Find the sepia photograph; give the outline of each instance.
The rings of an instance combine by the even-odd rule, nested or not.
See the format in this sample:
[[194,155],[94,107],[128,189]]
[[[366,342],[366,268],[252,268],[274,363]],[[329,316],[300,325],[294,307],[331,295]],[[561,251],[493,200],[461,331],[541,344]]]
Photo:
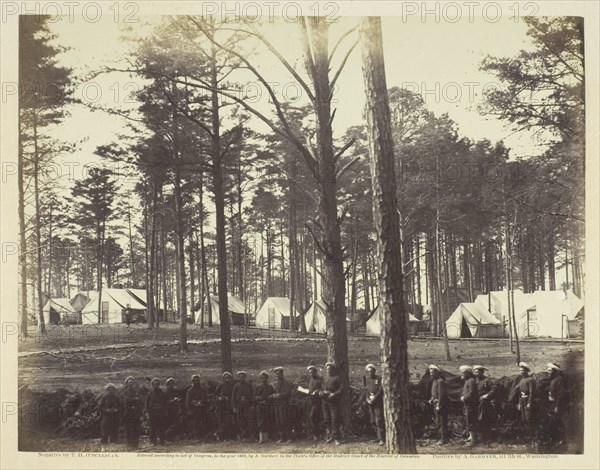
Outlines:
[[[24,468],[19,456],[54,459],[65,468],[84,468],[85,456],[96,458],[96,465],[144,468],[170,455],[181,469],[212,454],[249,459],[219,464],[226,468],[252,467],[252,455],[274,458],[308,458],[290,465],[330,468],[322,459],[346,457],[355,468],[399,468],[394,456],[431,458],[416,464],[440,467],[436,459],[468,457],[530,459],[500,465],[546,465],[546,459],[574,460],[599,451],[588,438],[598,433],[598,398],[589,381],[597,372],[597,282],[598,132],[598,3],[580,1],[577,8],[545,11],[541,2],[268,2],[2,2],[2,26],[11,27],[11,45],[2,38],[2,88],[2,426],[13,425],[11,455],[1,468]],[[463,469],[479,462],[455,461]]]

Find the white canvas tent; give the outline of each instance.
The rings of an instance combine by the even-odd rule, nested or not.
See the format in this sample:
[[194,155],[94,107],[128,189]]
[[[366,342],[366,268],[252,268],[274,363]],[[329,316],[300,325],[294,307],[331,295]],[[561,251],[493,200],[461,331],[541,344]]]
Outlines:
[[[290,299],[285,297],[268,297],[256,314],[255,323],[257,328],[289,329],[290,313]],[[298,313],[294,308],[294,314],[295,318],[299,318]]]
[[[488,294],[481,294],[476,297],[475,302],[480,307],[494,315],[498,320],[504,324],[508,324],[509,314],[508,306],[509,292],[507,289],[502,291],[492,291]],[[526,311],[530,304],[530,294],[526,294],[518,289],[514,289],[511,294],[511,309],[512,307],[512,298],[514,295],[514,309],[518,316],[520,312]]]
[[[326,334],[326,306],[322,300],[315,300],[304,314],[304,320],[307,332]],[[347,331],[352,332],[352,320],[346,316]]]
[[49,324],[57,324],[64,321],[68,315],[75,315],[76,313],[70,303],[69,298],[54,298],[47,301],[43,308],[44,316],[46,320]]
[[[378,306],[367,320],[366,325],[366,336],[381,336],[380,311],[380,307]],[[417,333],[421,321],[419,320],[413,315],[409,313],[409,334],[413,334]]]
[[499,338],[503,337],[503,323],[478,303],[461,303],[449,318],[446,323],[447,334],[448,338]]
[[326,333],[326,307],[324,303],[320,300],[315,300],[311,305],[308,310],[304,315],[304,320],[307,332],[322,333]]
[[577,322],[578,316],[582,310],[584,305],[583,301],[570,290],[557,290],[555,291],[537,291],[530,294],[528,307],[520,311],[516,310],[517,314],[516,319],[519,333],[523,337],[549,337],[558,338],[576,335],[576,329],[573,328]]
[[[236,296],[232,296],[228,295],[228,308],[230,315],[230,325],[245,325],[245,304]],[[219,302],[218,295],[214,294],[209,295],[212,317],[212,325],[220,325],[219,306]],[[201,324],[202,314],[204,317],[204,324],[208,324],[208,304],[206,298],[202,304],[201,312],[196,315],[196,324]],[[200,305],[197,304],[194,310],[197,311],[200,309]]]
[[[146,291],[141,289],[124,289],[106,288],[102,290],[101,323],[120,323],[124,321],[123,314],[128,307],[133,312],[138,311],[145,314],[146,308]],[[98,323],[98,294],[96,291],[92,296],[89,302],[82,311],[82,324],[93,324]]]

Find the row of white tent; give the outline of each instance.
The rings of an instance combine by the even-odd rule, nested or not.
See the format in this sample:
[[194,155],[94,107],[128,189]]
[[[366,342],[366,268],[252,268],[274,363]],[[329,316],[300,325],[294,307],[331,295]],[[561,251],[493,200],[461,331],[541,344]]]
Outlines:
[[584,305],[583,301],[570,290],[538,291],[531,293],[524,293],[520,290],[507,291],[503,290],[480,295],[471,303],[461,303],[447,320],[446,325],[447,333],[449,338],[497,338],[506,337],[509,333],[509,320],[513,314],[509,312],[509,306],[514,315],[518,336],[523,337],[541,337],[564,338],[580,336],[581,315]]

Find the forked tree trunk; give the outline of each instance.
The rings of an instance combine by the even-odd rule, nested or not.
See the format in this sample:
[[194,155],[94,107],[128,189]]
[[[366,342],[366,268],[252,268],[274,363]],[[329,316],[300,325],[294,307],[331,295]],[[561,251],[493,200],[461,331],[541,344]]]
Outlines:
[[408,315],[403,298],[402,252],[398,239],[400,224],[397,208],[393,142],[391,130],[390,115],[384,64],[381,22],[380,17],[362,17],[360,30],[362,43],[363,72],[366,94],[366,110],[369,133],[370,162],[373,194],[373,215],[377,237],[378,266],[381,315],[381,339],[382,379],[387,448],[389,453],[415,454],[416,448],[411,423],[407,340],[408,334]]

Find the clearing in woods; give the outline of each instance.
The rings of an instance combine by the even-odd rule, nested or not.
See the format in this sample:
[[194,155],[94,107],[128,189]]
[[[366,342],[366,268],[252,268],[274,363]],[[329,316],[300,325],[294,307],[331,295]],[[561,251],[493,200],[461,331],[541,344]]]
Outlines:
[[[202,380],[220,381],[220,347],[216,340],[217,328],[201,330],[191,326],[189,352],[181,354],[176,343],[177,329],[174,325],[158,330],[147,330],[141,326],[120,329],[118,339],[114,330],[78,339],[77,327],[70,332],[63,326],[63,335],[59,338],[56,332],[43,339],[38,338],[20,342],[19,373],[19,387],[26,385],[34,390],[50,392],[60,388],[76,391],[90,390],[98,391],[109,382],[121,384],[127,376],[132,375],[142,382],[154,376],[164,379],[173,375],[179,387],[187,386],[193,373],[201,374]],[[245,369],[249,374],[249,380],[256,383],[260,370],[284,365],[286,378],[297,383],[306,377],[306,367],[310,362],[322,366],[326,360],[326,342],[313,338],[303,339],[268,338],[268,334],[255,332],[252,336],[262,338],[256,341],[238,334],[239,341],[232,344],[234,370]],[[409,342],[411,380],[417,381],[432,362],[455,374],[461,364],[484,364],[493,378],[517,373],[515,356],[509,354],[507,340],[461,340],[451,341],[452,362],[444,361],[443,343],[438,340],[414,339]],[[365,443],[362,439],[336,448],[320,443],[298,442],[284,445],[271,443],[257,448],[257,444],[234,442],[193,444],[180,441],[161,449],[145,446],[139,451],[197,452],[265,452],[302,453],[306,452],[345,453],[383,452],[380,447]],[[521,342],[521,357],[531,365],[534,372],[544,370],[546,362],[553,361],[566,367],[580,398],[573,416],[582,416],[584,344],[580,343],[542,342]],[[351,384],[361,387],[365,364],[379,361],[379,338],[349,337]],[[98,440],[81,442],[66,438],[55,439],[48,437],[47,445],[54,450],[97,451],[101,448]],[[473,452],[497,453],[501,452],[522,453],[535,451],[528,446],[490,443],[473,448]],[[472,452],[454,440],[450,446],[441,447],[427,442],[420,442],[419,451],[426,453]],[[575,452],[580,450],[581,432],[577,432],[578,438],[568,447]],[[576,422],[573,429],[582,429],[582,423]],[[38,436],[42,448],[46,437]],[[118,443],[112,450],[124,451]]]

